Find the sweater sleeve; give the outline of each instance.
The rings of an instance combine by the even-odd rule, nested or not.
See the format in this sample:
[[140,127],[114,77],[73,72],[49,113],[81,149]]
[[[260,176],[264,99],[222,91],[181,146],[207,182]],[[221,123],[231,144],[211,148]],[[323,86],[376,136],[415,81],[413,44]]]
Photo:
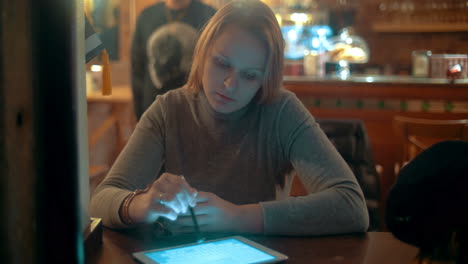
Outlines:
[[283,105],[278,117],[278,136],[284,151],[285,159],[290,161],[298,176],[308,192],[308,195],[300,197],[289,197],[288,199],[265,202],[261,203],[264,214],[264,234],[300,235],[319,235],[358,232],[365,232],[369,224],[368,214],[363,194],[357,181],[349,167],[336,150],[309,112],[295,96],[291,96],[289,100]]
[[118,157],[107,176],[97,188],[93,195],[90,206],[90,216],[102,218],[105,226],[113,228],[124,228],[127,226],[120,220],[119,210],[123,201],[128,194],[136,189],[142,189],[155,180],[162,166],[164,158],[164,119],[163,100],[160,95],[143,116],[129,140],[127,144]]

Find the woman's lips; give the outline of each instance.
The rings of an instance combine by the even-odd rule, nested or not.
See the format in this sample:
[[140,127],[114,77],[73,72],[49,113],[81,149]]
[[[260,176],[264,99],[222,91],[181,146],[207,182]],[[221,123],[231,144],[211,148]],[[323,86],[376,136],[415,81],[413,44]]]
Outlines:
[[220,93],[216,93],[216,94],[218,98],[219,99],[223,102],[231,102],[235,101],[235,100]]

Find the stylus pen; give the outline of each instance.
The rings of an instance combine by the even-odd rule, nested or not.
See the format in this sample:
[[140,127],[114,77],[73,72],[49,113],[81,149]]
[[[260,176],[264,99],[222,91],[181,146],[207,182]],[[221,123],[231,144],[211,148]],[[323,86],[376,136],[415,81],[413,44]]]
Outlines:
[[197,235],[197,242],[200,243],[204,241],[205,239],[202,237],[198,223],[198,222],[195,215],[192,207],[189,207],[190,212],[192,220],[194,225],[195,231]]

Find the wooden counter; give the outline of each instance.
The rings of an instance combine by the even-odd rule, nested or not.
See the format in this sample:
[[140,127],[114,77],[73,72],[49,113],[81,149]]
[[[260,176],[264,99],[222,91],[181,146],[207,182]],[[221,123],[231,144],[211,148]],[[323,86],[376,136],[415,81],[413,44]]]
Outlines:
[[394,165],[397,160],[397,152],[400,147],[393,132],[392,120],[395,115],[401,115],[415,117],[439,119],[468,119],[468,80],[459,80],[454,85],[443,79],[418,79],[406,77],[375,78],[359,77],[348,80],[344,80],[329,78],[285,77],[284,84],[285,88],[294,92],[316,118],[362,119],[365,123],[376,162],[383,167],[381,183],[382,189],[382,201],[385,201],[387,192],[395,180]]

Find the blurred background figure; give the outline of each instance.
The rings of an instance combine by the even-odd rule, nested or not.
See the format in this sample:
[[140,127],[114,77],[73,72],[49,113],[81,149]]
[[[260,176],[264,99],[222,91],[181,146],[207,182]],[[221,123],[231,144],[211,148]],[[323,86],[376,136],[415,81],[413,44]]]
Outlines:
[[468,184],[468,142],[460,141],[445,141],[434,145],[423,152],[402,168],[398,176],[397,182],[392,188],[388,197],[386,212],[386,220],[388,229],[399,239],[420,248],[420,254],[416,259],[416,263],[446,263],[455,264],[468,263],[468,193],[465,188]]
[[152,34],[148,40],[147,51],[149,63],[149,74],[153,84],[161,94],[184,85],[190,70],[194,48],[196,43],[197,35],[197,31],[192,27],[186,24],[177,22],[162,26]]
[[[138,120],[144,112],[154,100],[157,95],[162,94],[168,90],[174,88],[178,84],[182,84],[186,81],[187,75],[183,66],[179,74],[176,73],[177,67],[181,65],[171,60],[175,59],[185,63],[187,61],[181,57],[189,54],[177,51],[172,51],[168,54],[168,48],[173,44],[183,51],[187,46],[188,41],[181,40],[181,38],[192,38],[192,33],[187,36],[182,33],[169,36],[169,29],[163,29],[163,33],[157,33],[160,28],[165,25],[175,23],[184,23],[188,27],[192,27],[194,32],[198,33],[203,26],[215,12],[215,9],[196,0],[165,0],[167,1],[157,3],[145,9],[138,18],[131,50],[131,82],[135,113]],[[162,77],[158,74],[166,71],[170,72],[171,77]],[[153,67],[158,66],[162,66],[166,65],[172,68],[168,69],[159,68],[160,72]],[[170,84],[165,86],[161,79],[169,79]],[[164,40],[156,38],[159,34],[168,36]],[[184,33],[191,31],[184,29]],[[160,54],[162,50],[166,54]],[[177,79],[174,77],[178,75]]]

